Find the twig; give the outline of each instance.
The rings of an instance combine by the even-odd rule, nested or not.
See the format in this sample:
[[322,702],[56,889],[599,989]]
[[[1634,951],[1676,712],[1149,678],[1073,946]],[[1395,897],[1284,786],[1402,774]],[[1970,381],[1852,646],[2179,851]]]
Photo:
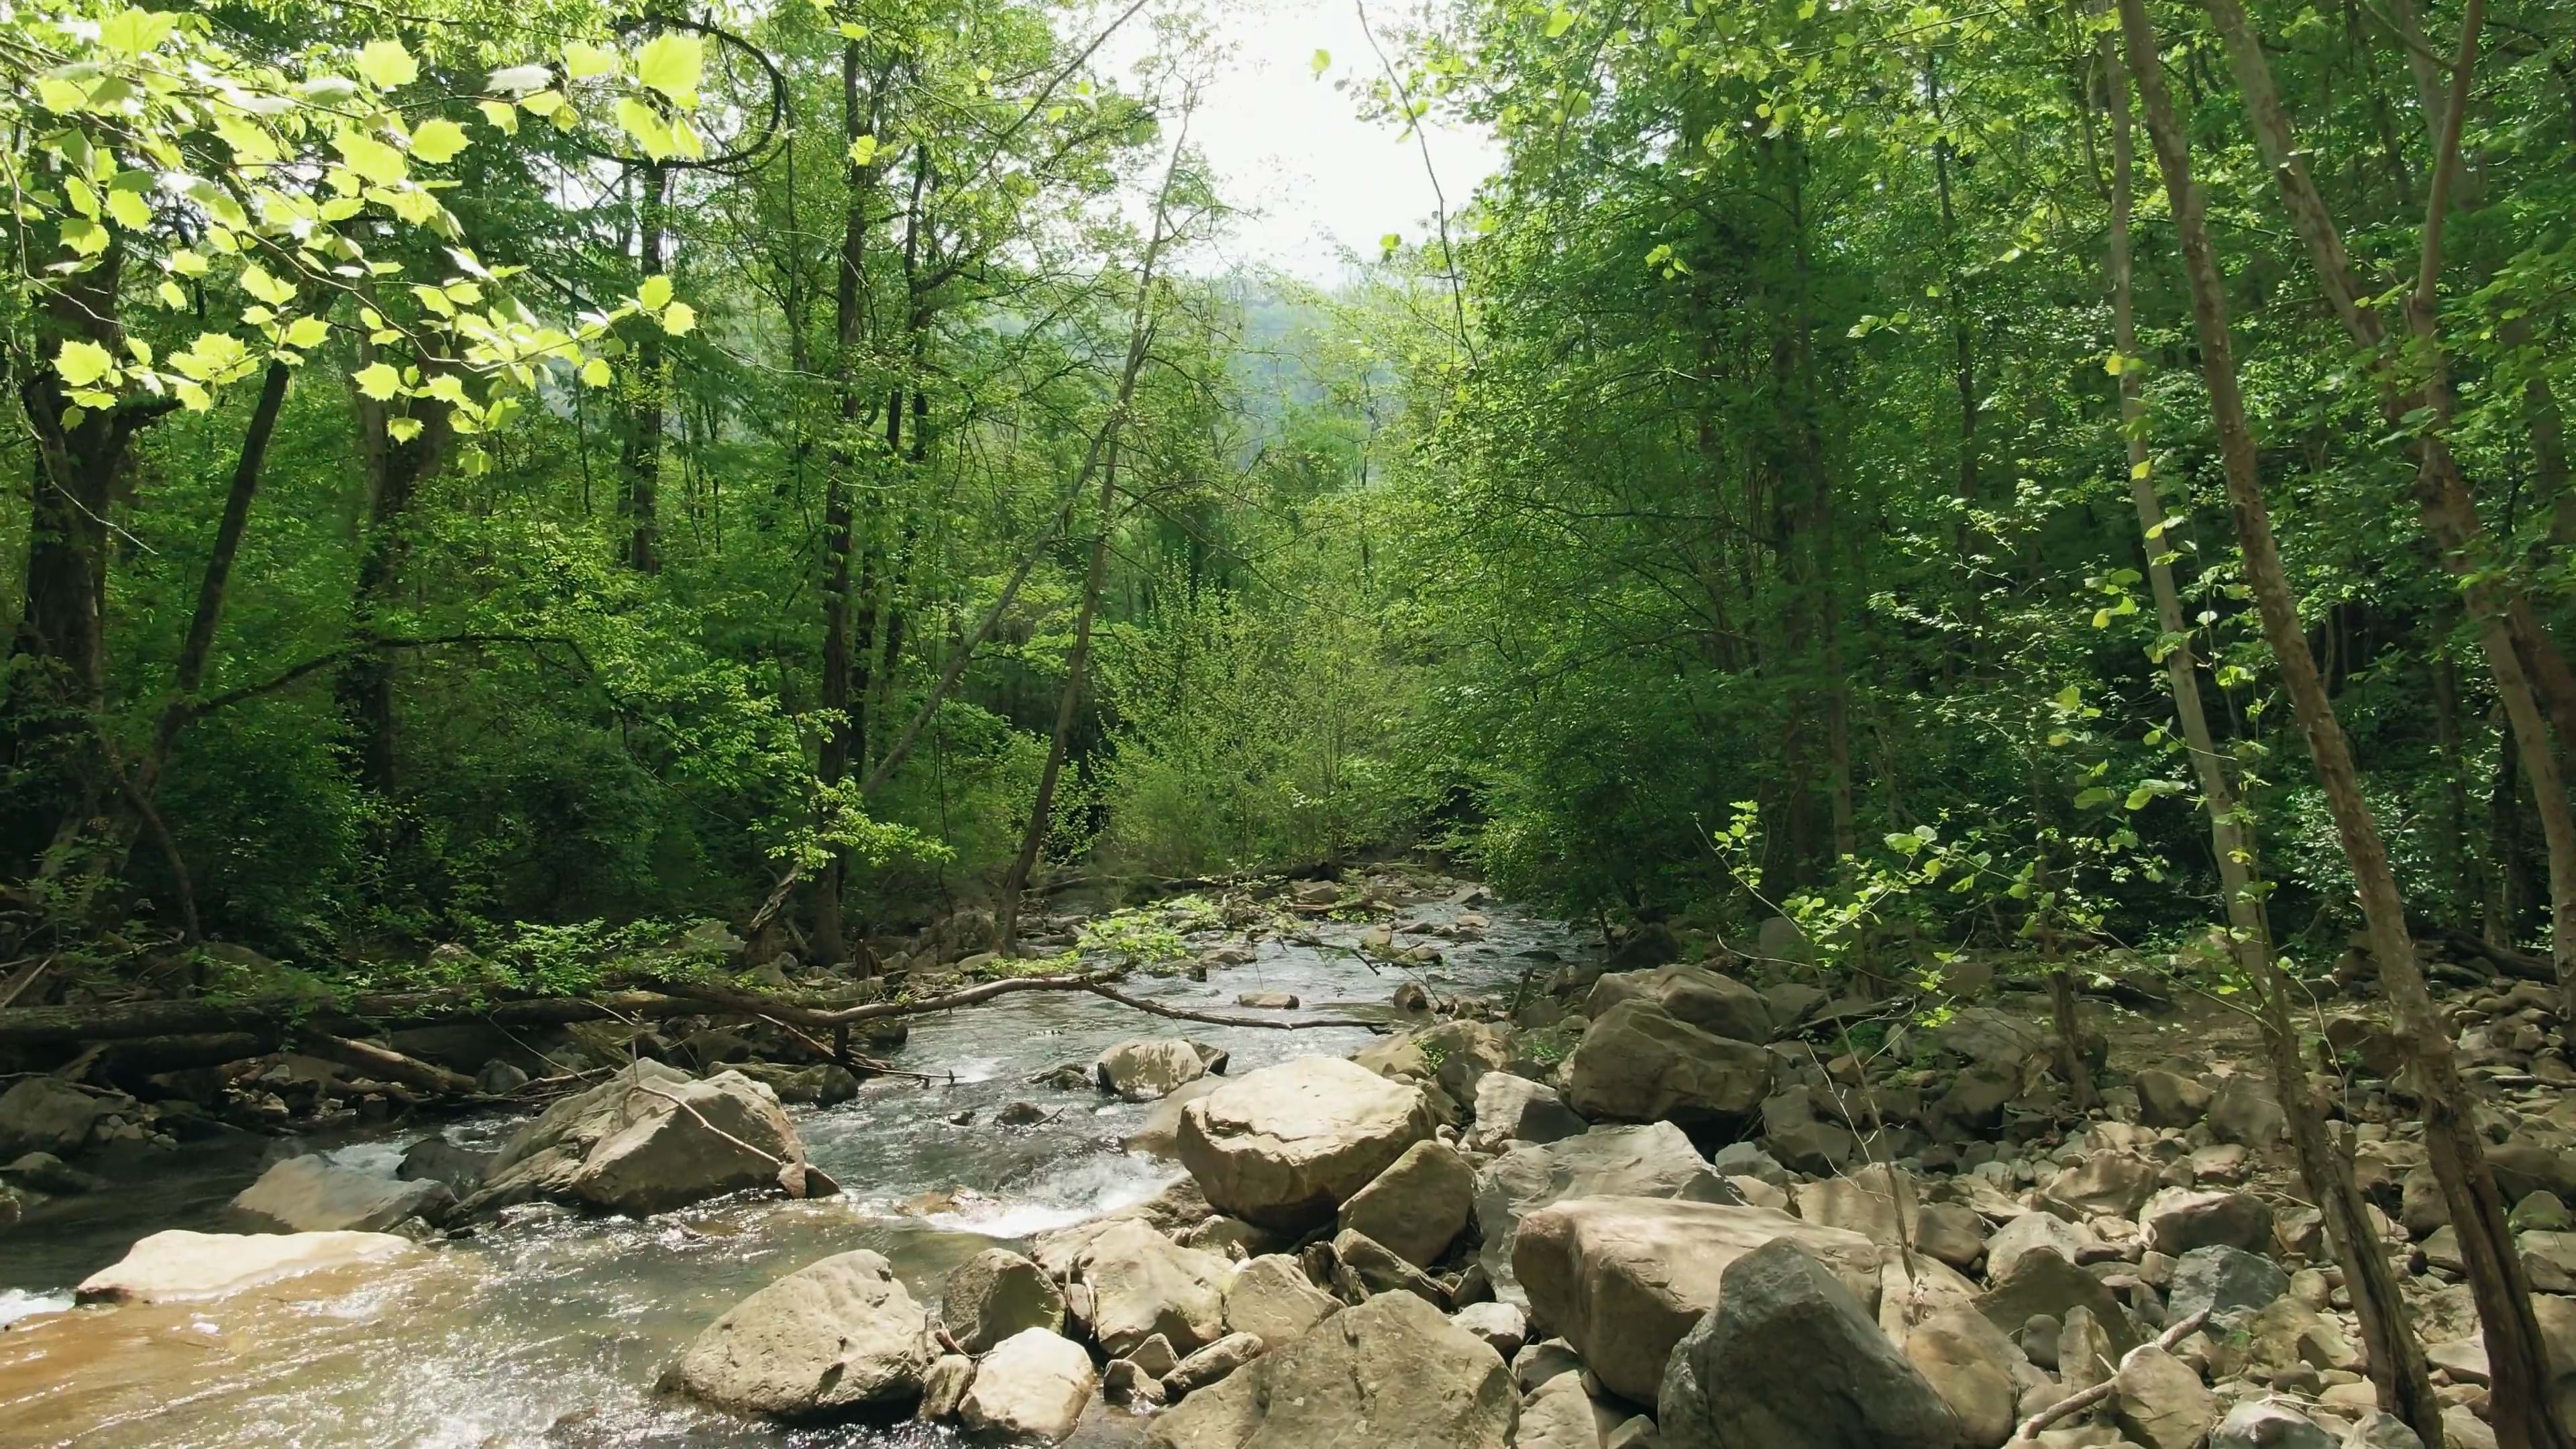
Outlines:
[[[2034,1414],[2021,1424],[2006,1449],[2036,1440],[2039,1433],[2051,1424],[2087,1410],[2109,1398],[2117,1390],[2116,1370],[2111,1377]],[[2211,1314],[2205,1309],[2194,1313],[2167,1328],[2152,1344],[2131,1349],[2121,1360],[2118,1370],[2124,1370],[2148,1346],[2167,1352],[2203,1325]]]

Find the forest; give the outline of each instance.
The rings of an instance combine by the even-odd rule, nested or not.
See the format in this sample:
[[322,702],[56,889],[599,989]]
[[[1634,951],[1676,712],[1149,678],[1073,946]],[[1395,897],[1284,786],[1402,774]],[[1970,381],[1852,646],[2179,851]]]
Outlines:
[[1352,873],[1397,854],[1437,860],[1602,942],[1808,950],[1847,984],[1938,993],[1966,950],[2008,950],[2049,983],[2070,1063],[2075,990],[2127,961],[2252,1013],[2390,1410],[2438,1440],[2426,1372],[2306,1059],[2323,1052],[2312,1003],[2340,961],[2371,960],[2484,1324],[2503,1442],[2566,1444],[2484,1130],[2423,964],[2443,952],[2538,982],[2576,1011],[2576,830],[2563,747],[2576,737],[2576,502],[2561,394],[2576,387],[2576,10],[2533,0],[1476,0],[1357,8],[1366,52],[1311,56],[1312,80],[1379,128],[1387,167],[1430,167],[1421,127],[1490,136],[1492,175],[1427,177],[1439,201],[1319,282],[1227,259],[1245,208],[1192,134],[1232,63],[1216,0],[743,0],[734,4],[66,0],[0,10],[8,258],[0,473],[0,1007],[348,1000],[357,992],[579,993],[711,922],[744,970],[697,991],[883,975],[924,928],[969,920],[991,981],[1061,963],[1024,939],[1060,892]]

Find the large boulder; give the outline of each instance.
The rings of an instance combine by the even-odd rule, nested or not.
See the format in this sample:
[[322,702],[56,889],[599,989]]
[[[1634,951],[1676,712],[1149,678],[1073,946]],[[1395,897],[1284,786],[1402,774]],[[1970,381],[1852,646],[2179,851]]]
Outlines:
[[1261,1338],[1267,1347],[1274,1350],[1285,1346],[1343,1307],[1341,1301],[1316,1286],[1293,1257],[1266,1254],[1246,1261],[1223,1287],[1222,1302],[1224,1326],[1229,1333],[1250,1333]]
[[2074,1264],[2093,1237],[2088,1232],[2047,1212],[2029,1212],[2008,1220],[1989,1237],[1986,1244],[1988,1275],[1997,1282],[2009,1277],[2022,1257],[2033,1252],[2049,1252]]
[[2222,1245],[2260,1254],[2272,1245],[2273,1213],[2268,1203],[2248,1192],[2166,1188],[2150,1198],[2138,1214],[2145,1248],[2179,1258],[2200,1247]]
[[2176,1320],[2204,1310],[2214,1318],[2263,1309],[2289,1291],[2289,1277],[2272,1259],[2226,1244],[2212,1244],[2183,1253],[2175,1267],[2167,1302],[2168,1315]]
[[2019,1331],[2032,1317],[2044,1315],[2062,1321],[2069,1309],[2080,1305],[2090,1311],[2111,1342],[2115,1356],[2138,1343],[2137,1332],[2112,1291],[2101,1279],[2053,1251],[2032,1251],[2021,1254],[2007,1273],[1995,1275],[1993,1283],[1974,1300],[1978,1310],[2005,1331]]
[[1132,1039],[1107,1048],[1094,1062],[1093,1077],[1100,1090],[1132,1102],[1152,1101],[1165,1096],[1179,1087],[1209,1074],[1206,1058],[1189,1042],[1178,1038]]
[[1055,1282],[1039,1265],[1016,1253],[997,1248],[985,1250],[953,1268],[946,1278],[940,1312],[941,1325],[959,1348],[971,1355],[986,1353],[1005,1340],[1031,1328],[1060,1333],[1065,1323],[1065,1299]]
[[469,1195],[481,1186],[495,1153],[462,1147],[441,1136],[429,1136],[412,1143],[397,1166],[395,1176],[404,1181],[430,1181],[443,1184],[457,1197]]
[[771,1062],[749,1061],[735,1063],[731,1069],[765,1086],[782,1104],[833,1105],[856,1098],[861,1083],[853,1072],[837,1064],[826,1062],[801,1067]]
[[1593,1022],[1565,1067],[1568,1102],[1585,1117],[1638,1122],[1669,1120],[1687,1126],[1737,1128],[1751,1121],[1771,1089],[1774,1058],[1763,1046],[1708,1034],[1639,998],[1617,1003]]
[[2210,1089],[2198,1081],[2167,1070],[2151,1068],[2136,1073],[2134,1083],[2140,1102],[2139,1122],[2151,1128],[2187,1129],[2207,1115],[2213,1094]]
[[2146,1449],[2196,1449],[2205,1442],[2219,1402],[2204,1385],[2198,1371],[2165,1350],[2149,1344],[2126,1356],[2116,1372],[2113,1404],[2115,1421],[2124,1433]]
[[484,1186],[459,1206],[468,1215],[538,1199],[556,1200],[618,1212],[652,1213],[740,1190],[767,1186],[803,1196],[807,1174],[803,1146],[775,1099],[744,1076],[731,1070],[703,1080],[643,1058],[598,1087],[558,1102],[510,1138],[488,1169]]
[[444,1183],[432,1180],[400,1180],[336,1165],[316,1153],[279,1161],[231,1201],[233,1210],[290,1232],[352,1231],[380,1232],[414,1216],[436,1223],[454,1207],[454,1195]]
[[1759,1044],[1770,1041],[1775,1030],[1769,1006],[1762,994],[1750,986],[1699,965],[1674,964],[1643,971],[1608,974],[1595,983],[1584,1004],[1584,1013],[1597,1019],[1623,1001],[1645,1000],[1674,1017],[1718,1037]]
[[1510,1449],[1517,1405],[1510,1371],[1495,1350],[1410,1293],[1394,1293],[1348,1308],[1156,1419],[1145,1433],[1144,1449],[1301,1449],[1347,1445],[1378,1449]]
[[2143,1156],[2119,1151],[2097,1151],[2054,1175],[2041,1190],[2047,1198],[2080,1218],[2103,1216],[2126,1218],[2136,1213],[2158,1188],[2161,1166]]
[[1092,1237],[1073,1259],[1072,1279],[1086,1288],[1091,1301],[1089,1317],[1093,1337],[1110,1357],[1123,1357],[1148,1338],[1161,1334],[1176,1353],[1185,1354],[1224,1335],[1224,1288],[1232,1265],[1212,1254],[1179,1246],[1140,1220],[1118,1218]]
[[1902,1349],[1907,1359],[1958,1417],[1967,1449],[1996,1449],[2013,1434],[2017,1396],[2016,1367],[2033,1374],[2009,1338],[1982,1315],[1968,1309],[1950,1308],[1936,1313],[1901,1336]]
[[174,1229],[156,1233],[137,1242],[120,1261],[87,1277],[74,1292],[81,1303],[149,1303],[216,1298],[310,1272],[387,1264],[420,1251],[412,1241],[388,1234],[344,1231],[279,1234],[212,1234]]
[[1177,1152],[1213,1206],[1249,1221],[1283,1231],[1302,1231],[1323,1222],[1412,1146],[1434,1135],[1433,1111],[1423,1090],[1340,1059],[1310,1056],[1248,1074],[1183,1109]]
[[958,1416],[969,1431],[995,1437],[1055,1444],[1071,1436],[1100,1382],[1088,1354],[1077,1344],[1045,1328],[1030,1327],[1006,1339],[981,1360],[958,1407]]
[[1456,1149],[1436,1139],[1415,1143],[1398,1160],[1341,1206],[1339,1225],[1373,1239],[1415,1266],[1427,1268],[1445,1253],[1469,1219],[1476,1179],[1475,1171]]
[[1958,1416],[1888,1338],[1840,1276],[1788,1239],[1776,1239],[1734,1258],[1723,1271],[1713,1307],[1674,1347],[1658,1385],[1658,1433],[1666,1443],[1728,1449],[1959,1449],[1966,1435]]
[[918,1398],[936,1353],[926,1314],[898,1280],[884,1256],[857,1249],[821,1260],[771,1283],[735,1306],[688,1344],[663,1374],[663,1386],[734,1411],[797,1418],[907,1405]]
[[22,1079],[0,1095],[0,1160],[14,1159],[24,1153],[42,1151],[65,1157],[81,1150],[97,1121],[112,1110],[106,1102],[54,1076],[33,1076]]
[[1797,1186],[1792,1194],[1798,1216],[1807,1222],[1860,1234],[1883,1246],[1916,1241],[1921,1196],[1913,1176],[1886,1164],[1873,1163],[1847,1174]]
[[1671,1348],[1718,1302],[1721,1276],[1728,1265],[1767,1243],[1788,1239],[1844,1277],[1849,1293],[1876,1312],[1881,1251],[1861,1234],[1811,1224],[1772,1209],[1642,1198],[1594,1197],[1562,1201],[1529,1214],[1521,1223],[1513,1262],[1536,1322],[1566,1339],[1611,1390],[1640,1403],[1653,1401]]
[[1667,1122],[1646,1125],[1600,1127],[1553,1143],[1517,1145],[1479,1171],[1473,1211],[1482,1242],[1478,1257],[1501,1299],[1526,1303],[1512,1266],[1512,1252],[1520,1222],[1531,1211],[1564,1199],[1601,1196],[1659,1198],[1726,1204],[1742,1202],[1741,1195],[1720,1176],[1680,1130]]
[[1554,1088],[1502,1071],[1490,1071],[1479,1078],[1473,1102],[1474,1121],[1465,1141],[1468,1148],[1485,1153],[1501,1153],[1517,1142],[1547,1143],[1583,1133],[1588,1124],[1566,1104]]
[[1181,1119],[1188,1104],[1214,1092],[1227,1084],[1222,1078],[1206,1076],[1185,1084],[1155,1102],[1146,1115],[1143,1125],[1125,1139],[1123,1145],[1129,1150],[1167,1159],[1177,1159]]

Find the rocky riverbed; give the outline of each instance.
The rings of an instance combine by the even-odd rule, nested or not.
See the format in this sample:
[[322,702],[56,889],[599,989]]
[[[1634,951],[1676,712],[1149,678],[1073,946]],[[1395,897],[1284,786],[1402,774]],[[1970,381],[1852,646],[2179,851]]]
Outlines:
[[[1303,923],[1198,933],[1189,970],[1153,980],[1151,999],[1185,1009],[1382,1018],[1385,1027],[1284,1031],[1155,1020],[1087,995],[1025,996],[918,1022],[897,1063],[940,1079],[876,1078],[834,1105],[781,1106],[781,1080],[757,1065],[637,1063],[529,1118],[472,1118],[437,1135],[363,1133],[312,1156],[168,1157],[162,1185],[117,1181],[51,1201],[5,1242],[15,1324],[0,1339],[0,1439],[10,1443],[931,1444],[966,1438],[1205,1449],[1335,1444],[1476,1449],[1997,1449],[2036,1418],[2041,1446],[2402,1449],[2414,1435],[2377,1408],[2339,1274],[2287,1169],[2281,1119],[2239,1016],[2187,993],[2143,1010],[2093,1003],[2081,1060],[2100,1101],[2075,1114],[2038,997],[1999,988],[1989,961],[1952,963],[1942,1001],[1830,996],[1782,940],[1746,955],[1648,930],[1610,951],[1481,902],[1466,882],[1392,876],[1302,891]],[[2443,974],[2564,1389],[2576,1387],[2576,1155],[2560,1027],[2547,991],[2450,963]],[[2389,1083],[2365,957],[2343,963],[2323,1028],[2340,1070],[2338,1123],[2431,1352],[2448,1443],[2488,1444],[2485,1357],[2417,1134]],[[167,1228],[239,1231],[246,1211],[302,1232],[261,1237],[149,1236]],[[2122,999],[2152,1002],[2159,963],[2136,962]]]

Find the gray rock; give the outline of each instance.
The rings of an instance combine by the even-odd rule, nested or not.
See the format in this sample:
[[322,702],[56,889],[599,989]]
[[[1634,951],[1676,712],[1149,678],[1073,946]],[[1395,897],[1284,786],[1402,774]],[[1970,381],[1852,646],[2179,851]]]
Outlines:
[[1319,1245],[1307,1251],[1324,1255],[1319,1258],[1346,1299],[1354,1302],[1369,1296],[1400,1291],[1412,1293],[1446,1313],[1453,1305],[1441,1284],[1392,1251],[1363,1234],[1345,1228],[1332,1239],[1327,1249]]
[[2072,1393],[2085,1391],[2110,1379],[2118,1366],[2107,1335],[2090,1308],[2080,1304],[2069,1307],[2061,1323],[2055,1364],[2062,1384]]
[[1994,1449],[2009,1437],[2015,1425],[2016,1366],[2025,1376],[2033,1372],[2003,1332],[1974,1310],[1951,1309],[1938,1312],[1906,1332],[1902,1339],[1904,1356],[1958,1416],[1968,1449]]
[[1071,1436],[1099,1384],[1089,1356],[1079,1345],[1043,1328],[1028,1328],[1005,1340],[977,1364],[972,1384],[959,1402],[958,1417],[969,1430],[985,1435],[1056,1444]]
[[1758,1044],[1771,1041],[1774,1026],[1767,1001],[1753,987],[1697,965],[1671,964],[1648,970],[1604,975],[1593,987],[1584,1004],[1584,1014],[1597,1019],[1621,1002],[1643,999],[1676,1018],[1716,1037]]
[[1731,1129],[1748,1124],[1771,1089],[1774,1058],[1762,1046],[1709,1034],[1638,998],[1620,1002],[1594,1021],[1566,1065],[1567,1102],[1588,1118],[1641,1122],[1668,1120],[1685,1126]]
[[1111,1405],[1139,1407],[1161,1407],[1166,1401],[1159,1376],[1150,1374],[1134,1360],[1111,1359],[1102,1370],[1101,1381],[1104,1400]]
[[2125,1357],[2115,1378],[2113,1417],[2122,1432],[2145,1449],[2197,1449],[2205,1443],[2219,1403],[2203,1384],[2198,1371],[2165,1350],[2149,1344]]
[[1768,1209],[1641,1198],[1594,1197],[1561,1201],[1525,1218],[1513,1255],[1535,1319],[1562,1334],[1609,1389],[1641,1404],[1656,1395],[1665,1361],[1675,1345],[1720,1299],[1721,1278],[1730,1264],[1765,1245],[1785,1238],[1828,1263],[1854,1298],[1876,1309],[1881,1250],[1862,1235],[1819,1226]]
[[799,1068],[783,1064],[753,1061],[734,1064],[732,1070],[766,1086],[781,1103],[808,1105],[832,1105],[853,1099],[858,1095],[860,1083],[854,1073],[834,1063],[821,1063]]
[[1608,1433],[1622,1420],[1625,1412],[1602,1403],[1587,1391],[1582,1374],[1570,1374],[1552,1378],[1523,1399],[1513,1437],[1513,1449],[1600,1449]]
[[2224,1078],[2214,1092],[2209,1104],[2208,1125],[2220,1141],[2238,1144],[2259,1151],[2269,1151],[2287,1140],[2287,1117],[2267,1087],[2249,1077]]
[[320,1155],[304,1155],[277,1163],[231,1201],[233,1210],[292,1232],[325,1231],[381,1232],[413,1216],[435,1223],[445,1218],[454,1206],[454,1196],[444,1183],[425,1180],[403,1181],[336,1165]]
[[54,1076],[35,1076],[22,1079],[0,1095],[0,1159],[13,1158],[27,1152],[43,1151],[62,1157],[76,1154],[86,1142],[95,1123],[113,1110],[108,1103]]
[[1748,1176],[1784,1190],[1790,1183],[1789,1174],[1782,1164],[1753,1142],[1736,1142],[1721,1148],[1708,1160],[1708,1167],[1721,1177]]
[[1467,1223],[1473,1204],[1477,1174],[1456,1149],[1440,1141],[1417,1142],[1383,1172],[1341,1206],[1339,1226],[1368,1236],[1417,1267],[1427,1268],[1442,1257]]
[[2093,1240],[2091,1234],[2047,1212],[2028,1212],[2007,1221],[1990,1236],[1985,1244],[1989,1278],[1998,1282],[2006,1278],[2025,1255],[2034,1252],[2051,1253],[2072,1264]]
[[106,1180],[94,1174],[70,1166],[50,1152],[35,1151],[26,1153],[0,1167],[0,1178],[15,1186],[29,1191],[59,1195],[76,1195],[99,1190],[107,1186]]
[[2089,1310],[2110,1338],[2116,1355],[2137,1344],[2137,1335],[2115,1294],[2098,1278],[2054,1253],[2041,1251],[2023,1254],[2009,1273],[1998,1279],[1975,1299],[1978,1310],[2006,1331],[2018,1330],[2036,1314],[2061,1318],[2070,1307],[2083,1306]]
[[1227,1282],[1222,1293],[1223,1322],[1228,1331],[1253,1333],[1272,1349],[1282,1348],[1343,1307],[1339,1300],[1315,1286],[1292,1257],[1271,1255],[1249,1259]]
[[475,1076],[476,1090],[486,1095],[497,1096],[507,1095],[526,1085],[530,1080],[528,1073],[514,1063],[504,1060],[495,1060],[485,1064]]
[[1741,1196],[1718,1175],[1679,1129],[1666,1122],[1646,1125],[1598,1127],[1551,1144],[1519,1144],[1479,1171],[1473,1213],[1482,1241],[1478,1260],[1493,1282],[1496,1295],[1507,1302],[1527,1302],[1511,1262],[1520,1222],[1532,1211],[1569,1198],[1601,1196],[1666,1198],[1709,1203],[1736,1203]]
[[775,1100],[742,1075],[729,1071],[703,1080],[644,1058],[596,1088],[558,1102],[510,1138],[490,1166],[484,1185],[460,1206],[467,1216],[535,1200],[555,1200],[617,1212],[654,1213],[743,1189],[769,1187],[804,1195],[807,1175],[803,1146]]
[[2209,1088],[2197,1081],[2170,1071],[2151,1068],[2138,1073],[2134,1079],[2140,1102],[2139,1121],[2150,1128],[2183,1129],[2193,1126],[2207,1114],[2213,1095]]
[[463,1148],[437,1135],[410,1144],[396,1169],[395,1177],[408,1181],[429,1181],[442,1183],[459,1198],[468,1196],[481,1186],[495,1153]]
[[2088,1154],[2082,1161],[2054,1175],[2042,1189],[2046,1197],[2085,1218],[2099,1216],[2128,1217],[2138,1212],[2158,1187],[2161,1166],[2145,1158],[2124,1152],[2105,1151]]
[[940,1312],[941,1325],[960,1349],[971,1355],[985,1354],[1007,1339],[1034,1327],[1061,1334],[1065,1323],[1064,1297],[1053,1279],[1035,1263],[1019,1254],[997,1248],[983,1251],[952,1269],[945,1282]]
[[2286,1401],[2269,1397],[2244,1401],[2228,1413],[2209,1438],[2209,1449],[2336,1449],[2333,1438]]
[[1475,1121],[1465,1140],[1471,1150],[1498,1154],[1515,1142],[1546,1143],[1581,1134],[1589,1125],[1566,1104],[1554,1088],[1502,1071],[1491,1071],[1478,1078],[1473,1107]]
[[663,1386],[736,1411],[791,1418],[909,1405],[920,1398],[935,1356],[925,1313],[894,1276],[890,1263],[874,1251],[858,1250],[831,1256],[772,1283],[735,1306],[691,1342],[664,1374]]
[[1155,1419],[1145,1433],[1144,1449],[1285,1449],[1289,1446],[1351,1445],[1374,1449],[1508,1449],[1517,1406],[1509,1370],[1492,1349],[1410,1294],[1388,1294],[1335,1315],[1301,1337]]
[[1975,1210],[1960,1204],[1933,1203],[1923,1205],[1918,1211],[1916,1221],[1916,1242],[1922,1251],[1954,1268],[1967,1271],[1986,1253],[1988,1234],[1984,1220]]
[[1178,1038],[1131,1039],[1108,1048],[1095,1061],[1092,1072],[1100,1090],[1134,1103],[1159,1099],[1179,1087],[1209,1074],[1205,1059],[1192,1043]]
[[2250,1193],[2169,1188],[2157,1192],[2138,1213],[2145,1248],[2180,1258],[2195,1249],[2212,1245],[2232,1246],[2256,1254],[2272,1246],[2273,1213],[2269,1205]]
[[2226,1244],[2212,1244],[2182,1254],[2175,1267],[2166,1311],[2175,1320],[2206,1310],[2216,1317],[2263,1308],[2290,1291],[2290,1279],[2271,1259]]
[[1265,1350],[1264,1339],[1245,1331],[1228,1335],[1191,1353],[1163,1377],[1162,1386],[1167,1399],[1178,1399],[1219,1382],[1260,1357]]
[[1583,1362],[1562,1338],[1527,1343],[1511,1360],[1513,1379],[1518,1393],[1527,1395],[1554,1378],[1567,1374],[1581,1375],[1584,1371]]
[[1716,1306],[1675,1346],[1659,1387],[1658,1432],[1670,1443],[1734,1449],[1956,1449],[1965,1433],[1957,1415],[1896,1348],[1839,1278],[1790,1241],[1774,1241],[1739,1257],[1726,1268]]
[[1177,1152],[1213,1206],[1261,1226],[1299,1232],[1322,1222],[1418,1142],[1434,1137],[1433,1111],[1423,1090],[1337,1058],[1306,1057],[1249,1074],[1187,1105],[1182,1114]]
[[[1123,1144],[1128,1150],[1168,1159],[1177,1159],[1181,1119],[1189,1104],[1218,1090],[1227,1084],[1223,1079],[1208,1075],[1183,1085],[1155,1102],[1148,1111],[1143,1124]],[[1027,1120],[1043,1120],[1043,1112],[1033,1110]],[[1008,1125],[1010,1109],[1005,1109],[1005,1121]]]
[[925,1376],[917,1416],[924,1421],[935,1422],[953,1418],[974,1378],[976,1369],[974,1360],[962,1354],[943,1354],[935,1360]]
[[1223,1287],[1232,1269],[1223,1259],[1181,1247],[1137,1219],[1116,1220],[1089,1241],[1075,1257],[1072,1278],[1090,1290],[1091,1306],[1088,1320],[1093,1338],[1110,1357],[1125,1357],[1149,1336],[1161,1334],[1183,1355],[1223,1335]]
[[[2376,1407],[2365,1410],[2346,1433],[2340,1449],[2424,1449],[2420,1436],[2402,1420]],[[2166,1449],[2166,1446],[2150,1446],[2150,1449]]]
[[1528,1326],[1525,1313],[1515,1305],[1490,1300],[1462,1308],[1451,1315],[1452,1321],[1496,1350],[1498,1354],[1508,1361],[1518,1354],[1527,1340]]

